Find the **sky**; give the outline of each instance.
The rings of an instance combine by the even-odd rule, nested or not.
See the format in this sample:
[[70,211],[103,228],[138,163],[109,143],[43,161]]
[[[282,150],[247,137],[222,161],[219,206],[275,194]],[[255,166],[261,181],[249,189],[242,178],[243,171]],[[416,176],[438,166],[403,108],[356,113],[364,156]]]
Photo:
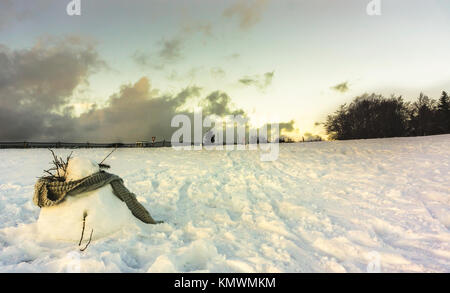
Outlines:
[[316,122],[321,122],[341,104],[350,102],[356,96],[374,92],[388,96],[392,94],[401,95],[408,101],[414,100],[422,92],[436,99],[442,90],[450,90],[450,4],[447,0],[381,0],[381,15],[368,15],[367,6],[371,0],[278,0],[184,1],[152,0],[148,1],[81,0],[81,15],[70,16],[65,12],[70,0],[0,0],[0,124],[0,140],[34,139],[111,140],[131,141],[170,135],[170,118],[178,113],[189,114],[200,105],[205,113],[219,115],[244,113],[255,127],[270,122],[284,123],[282,131],[298,138],[307,133],[325,135],[324,130]]

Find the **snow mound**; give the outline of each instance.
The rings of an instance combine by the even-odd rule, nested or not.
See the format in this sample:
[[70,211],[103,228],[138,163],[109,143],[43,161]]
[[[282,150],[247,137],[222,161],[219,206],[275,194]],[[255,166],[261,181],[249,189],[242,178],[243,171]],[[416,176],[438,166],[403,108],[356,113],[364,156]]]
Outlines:
[[[84,217],[86,214],[84,239],[88,240],[92,230],[92,239],[98,239],[115,232],[125,227],[136,226],[136,220],[124,202],[117,198],[113,193],[112,187],[109,184],[99,189],[74,196],[69,196],[61,203],[55,206],[42,208],[37,222],[39,234],[43,237],[56,240],[77,241],[81,238]],[[87,158],[73,157],[69,162],[66,181],[82,179],[99,171],[98,163]]]

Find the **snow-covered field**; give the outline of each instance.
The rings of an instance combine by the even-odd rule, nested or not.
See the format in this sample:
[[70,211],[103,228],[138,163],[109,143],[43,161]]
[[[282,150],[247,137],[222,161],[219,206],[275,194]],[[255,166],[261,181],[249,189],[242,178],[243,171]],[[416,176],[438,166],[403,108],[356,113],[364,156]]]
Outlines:
[[[78,243],[52,241],[38,234],[35,226],[40,211],[32,202],[34,182],[51,160],[50,152],[44,149],[24,150],[0,150],[0,272],[56,272],[73,271],[74,266],[84,272],[354,272],[376,270],[378,261],[382,272],[450,272],[450,135],[415,138],[403,138],[293,144],[281,144],[279,159],[273,162],[261,162],[258,151],[176,151],[170,148],[146,149],[118,149],[107,161],[113,168],[109,171],[123,177],[126,184],[157,220],[164,220],[165,224],[132,227],[92,242],[86,251],[79,253]],[[100,161],[111,149],[82,149],[74,151],[76,155],[88,157]],[[69,150],[56,150],[59,155],[68,154]]]

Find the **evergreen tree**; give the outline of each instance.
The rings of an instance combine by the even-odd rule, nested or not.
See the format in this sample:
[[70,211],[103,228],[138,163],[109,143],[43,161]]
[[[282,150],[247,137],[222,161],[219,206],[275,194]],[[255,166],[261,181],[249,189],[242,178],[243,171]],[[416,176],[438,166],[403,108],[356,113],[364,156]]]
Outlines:
[[411,119],[410,121],[413,135],[420,136],[428,135],[437,134],[436,125],[435,101],[431,99],[427,96],[421,93],[417,101],[413,103],[411,113]]
[[439,124],[439,133],[450,133],[450,99],[447,93],[448,92],[443,91],[438,103],[438,117],[437,117]]

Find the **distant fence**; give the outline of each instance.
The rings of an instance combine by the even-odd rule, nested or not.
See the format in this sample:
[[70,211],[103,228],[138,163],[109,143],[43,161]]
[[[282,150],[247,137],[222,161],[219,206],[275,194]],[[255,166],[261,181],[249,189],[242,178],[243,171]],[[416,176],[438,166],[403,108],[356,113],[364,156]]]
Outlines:
[[[29,142],[25,141],[19,142],[0,142],[0,149],[15,149],[38,148],[65,148],[69,149],[84,148],[150,148],[171,147],[172,145],[170,141],[164,141],[153,142],[141,141],[134,143],[88,143],[90,142],[82,143],[58,142]],[[196,143],[192,142],[183,144],[182,141],[178,146],[186,146],[205,145],[201,143]],[[293,141],[279,141],[279,143],[293,143]],[[260,144],[258,141],[253,143],[244,143],[247,144]],[[320,141],[321,140],[303,141],[306,142]],[[223,146],[227,145],[224,141]],[[233,145],[237,145],[236,141]]]
[[32,148],[71,148],[69,149],[78,148],[140,148],[165,147],[170,147],[171,145],[170,141],[148,142],[126,143],[88,143],[90,142],[82,143],[58,142],[31,142],[24,141],[20,142],[0,142],[0,149],[7,149],[11,148],[15,149]]

